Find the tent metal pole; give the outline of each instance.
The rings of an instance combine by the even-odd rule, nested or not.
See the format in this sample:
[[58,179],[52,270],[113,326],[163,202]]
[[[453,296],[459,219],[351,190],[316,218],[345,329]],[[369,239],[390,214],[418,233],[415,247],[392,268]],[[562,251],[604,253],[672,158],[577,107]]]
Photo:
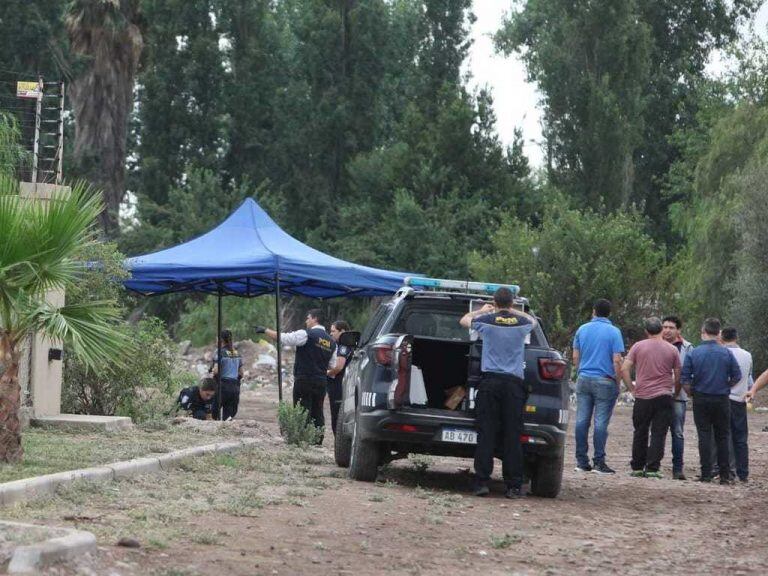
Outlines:
[[275,302],[276,324],[276,333],[277,367],[278,389],[278,399],[281,404],[283,400],[282,383],[281,334],[280,294],[279,274],[275,273]]
[[222,325],[222,290],[220,286],[218,292],[217,315],[217,381],[217,390],[218,420],[222,421],[223,417],[222,386],[222,349],[221,334],[223,330]]

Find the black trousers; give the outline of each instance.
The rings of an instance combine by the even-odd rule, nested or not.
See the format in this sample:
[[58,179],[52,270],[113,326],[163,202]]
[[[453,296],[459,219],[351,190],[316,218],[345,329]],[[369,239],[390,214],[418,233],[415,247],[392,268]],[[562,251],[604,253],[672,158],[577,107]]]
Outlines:
[[230,418],[234,418],[238,412],[240,393],[240,385],[239,381],[235,379],[223,378],[221,382],[221,398],[215,397],[213,404],[213,417],[218,420],[220,416],[220,406],[223,407],[223,413],[222,420],[226,421]]
[[489,482],[493,469],[495,452],[500,441],[502,451],[502,470],[504,481],[508,487],[517,488],[522,485],[524,469],[523,453],[520,438],[523,431],[523,418],[524,408],[528,395],[528,390],[522,380],[514,376],[489,373],[483,373],[476,399],[477,423],[479,434],[474,463],[477,483],[483,484]]
[[[730,418],[730,401],[728,396],[719,396],[700,393],[695,393],[693,401],[693,409],[694,421],[697,429],[701,470],[701,476],[708,478],[712,476],[712,451],[713,435],[716,447],[718,468],[721,472],[721,478],[729,478],[729,440]],[[726,471],[726,476],[722,475],[722,471]]]
[[331,417],[332,431],[335,436],[336,433],[336,429],[338,417],[342,400],[342,384],[334,378],[329,378],[327,384],[327,390],[329,402]]
[[[634,433],[633,437],[631,467],[633,471],[644,470],[658,472],[664,452],[667,431],[674,418],[674,402],[672,396],[664,395],[649,399],[636,399],[633,408],[633,416]],[[649,443],[649,431],[650,433],[650,446]]]
[[[730,475],[733,476],[734,472],[742,480],[748,479],[749,473],[748,432],[748,421],[746,403],[732,400],[729,400],[730,406],[730,432],[728,445],[729,447],[729,459]],[[713,463],[717,462],[717,450],[713,434],[712,453],[712,459]],[[717,472],[715,472],[715,464],[713,464],[713,473],[719,473],[719,466],[717,466]]]
[[[298,379],[294,382],[293,395],[293,400],[294,406],[298,404],[304,407],[315,427],[319,428],[323,432],[325,423],[323,411],[323,406],[326,389],[326,380],[317,381]],[[322,434],[319,441],[322,442]]]

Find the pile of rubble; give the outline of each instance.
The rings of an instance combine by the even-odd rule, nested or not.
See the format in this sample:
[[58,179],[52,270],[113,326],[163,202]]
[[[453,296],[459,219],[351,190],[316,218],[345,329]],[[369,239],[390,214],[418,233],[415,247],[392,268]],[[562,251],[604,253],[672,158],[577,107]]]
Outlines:
[[[277,384],[277,351],[275,345],[262,340],[256,342],[246,339],[233,344],[242,357],[244,370],[242,384],[244,389],[253,389]],[[182,369],[204,377],[213,367],[216,343],[198,348],[192,347],[190,341],[182,341],[179,346],[179,358]],[[292,374],[295,355],[295,349],[284,347],[281,356],[284,387],[288,388],[292,386],[293,379]]]

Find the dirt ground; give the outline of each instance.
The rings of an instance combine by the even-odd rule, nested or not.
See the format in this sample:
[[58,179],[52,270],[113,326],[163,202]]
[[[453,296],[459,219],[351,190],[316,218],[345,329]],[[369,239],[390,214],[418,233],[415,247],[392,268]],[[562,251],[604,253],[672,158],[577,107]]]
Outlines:
[[[500,481],[491,497],[480,499],[471,495],[470,461],[445,458],[403,460],[386,467],[375,485],[350,481],[333,465],[330,432],[325,447],[300,452],[286,448],[276,434],[255,452],[238,460],[204,463],[179,472],[119,483],[118,494],[69,495],[15,509],[0,509],[2,518],[71,526],[96,532],[100,547],[96,558],[48,569],[48,575],[171,575],[398,574],[450,575],[455,574],[707,574],[726,570],[732,575],[768,573],[768,492],[768,417],[754,412],[750,417],[751,483],[727,487],[694,482],[698,454],[691,413],[686,426],[686,481],[672,481],[668,454],[663,464],[664,480],[628,477],[631,435],[630,408],[618,407],[611,424],[607,461],[619,472],[614,476],[574,473],[573,442],[569,441],[563,491],[558,499],[505,500]],[[266,388],[244,394],[240,415],[274,428],[275,400]],[[159,525],[131,524],[133,530],[167,530],[161,540],[141,533],[124,534],[142,541],[140,549],[115,546],[120,524],[109,521],[118,515],[158,519]],[[224,507],[210,496],[231,486],[237,499]],[[162,485],[185,484],[186,496],[163,491]],[[207,498],[184,505],[190,491]]]

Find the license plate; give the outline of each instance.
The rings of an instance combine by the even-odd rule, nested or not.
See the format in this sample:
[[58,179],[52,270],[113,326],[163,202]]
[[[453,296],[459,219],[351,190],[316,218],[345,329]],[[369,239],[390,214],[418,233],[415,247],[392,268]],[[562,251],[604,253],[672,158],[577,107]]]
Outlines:
[[467,444],[477,444],[477,432],[473,430],[454,428],[442,428],[442,441],[449,442]]

